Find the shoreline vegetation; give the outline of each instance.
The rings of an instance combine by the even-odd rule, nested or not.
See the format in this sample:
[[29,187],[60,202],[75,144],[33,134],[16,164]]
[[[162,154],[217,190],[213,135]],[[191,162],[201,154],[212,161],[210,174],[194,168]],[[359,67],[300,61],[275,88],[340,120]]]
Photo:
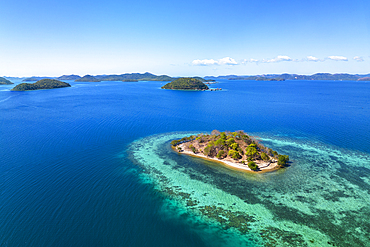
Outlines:
[[168,83],[161,87],[162,89],[179,90],[189,90],[205,91],[207,90],[212,91],[216,91],[223,90],[220,88],[211,89],[206,85],[214,84],[218,82],[212,81],[207,81],[201,78],[197,77],[181,77],[169,83]]
[[0,77],[0,85],[8,85],[15,84],[10,81],[2,77]]
[[178,79],[177,79],[169,83],[168,83],[161,87],[163,89],[182,90],[207,90],[210,88],[200,80],[196,78],[188,77],[183,77]]
[[228,167],[247,172],[259,173],[272,171],[286,167],[289,160],[289,155],[282,155],[271,149],[266,147],[258,141],[255,137],[248,135],[243,131],[228,132],[230,131],[220,132],[215,130],[210,134],[204,134],[194,135],[177,140],[171,141],[172,148],[177,152],[192,156],[198,157],[213,161],[219,162]]
[[71,85],[67,83],[60,81],[52,79],[43,79],[33,83],[23,83],[19,84],[12,89],[10,90],[13,91],[28,91],[32,90],[51,89],[67,87],[71,87]]

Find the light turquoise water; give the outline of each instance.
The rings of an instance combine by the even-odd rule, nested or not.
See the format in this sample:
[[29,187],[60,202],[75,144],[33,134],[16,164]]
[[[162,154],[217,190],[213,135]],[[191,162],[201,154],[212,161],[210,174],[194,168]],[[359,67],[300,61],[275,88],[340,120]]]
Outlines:
[[[225,240],[220,246],[231,246],[230,239],[237,239],[233,246],[243,246],[247,243],[258,246],[264,245],[281,246],[326,246],[339,245],[343,246],[366,245],[369,240],[369,204],[370,200],[369,187],[369,179],[367,175],[361,176],[361,170],[370,168],[370,158],[368,154],[340,149],[317,142],[313,143],[306,140],[268,136],[262,138],[265,144],[282,153],[288,153],[293,162],[290,167],[275,172],[252,175],[227,169],[217,164],[173,152],[169,147],[170,140],[197,133],[170,133],[148,137],[134,142],[131,147],[132,157],[143,169],[143,179],[156,185],[156,189],[171,197],[178,210],[177,215],[186,212],[199,221],[212,222],[213,228],[225,229],[223,233]],[[342,170],[357,171],[358,179],[354,180],[353,174],[348,174]]]

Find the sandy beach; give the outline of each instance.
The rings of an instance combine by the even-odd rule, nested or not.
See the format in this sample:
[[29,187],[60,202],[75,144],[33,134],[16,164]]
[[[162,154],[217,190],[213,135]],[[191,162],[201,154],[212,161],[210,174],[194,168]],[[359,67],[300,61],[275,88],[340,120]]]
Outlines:
[[269,162],[261,161],[255,161],[259,168],[259,170],[258,171],[254,171],[249,168],[247,164],[238,163],[229,158],[222,159],[214,158],[206,156],[202,153],[195,153],[189,149],[188,149],[185,142],[181,144],[176,147],[181,147],[182,151],[178,153],[201,158],[221,163],[227,167],[238,170],[243,171],[254,173],[261,173],[273,171],[278,169],[279,167],[276,160],[268,161]]

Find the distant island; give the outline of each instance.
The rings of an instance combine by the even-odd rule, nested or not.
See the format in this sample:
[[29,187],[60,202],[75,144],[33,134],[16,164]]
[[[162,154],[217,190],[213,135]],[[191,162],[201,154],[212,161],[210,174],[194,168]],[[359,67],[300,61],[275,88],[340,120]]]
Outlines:
[[225,165],[231,167],[241,170],[252,172],[270,171],[286,167],[289,160],[289,156],[279,154],[275,151],[262,145],[256,138],[248,135],[243,131],[229,132],[221,132],[214,130],[210,135],[206,134],[201,134],[194,136],[185,137],[181,139],[172,141],[171,145],[177,152],[221,162]]
[[183,90],[207,90],[209,89],[207,85],[206,85],[200,80],[195,78],[189,77],[184,77],[175,80],[161,87],[163,89]]
[[55,79],[60,80],[77,80],[81,78],[81,76],[77,75],[65,75],[58,77]]
[[23,79],[22,81],[28,82],[33,81],[38,81],[44,79],[55,79],[52,77],[39,77],[33,76],[35,77],[31,77]]
[[0,77],[0,85],[8,85],[15,84],[10,81],[2,77]]
[[95,76],[88,75],[86,75],[82,77],[75,80],[75,82],[101,82],[101,80],[94,77]]
[[281,78],[270,78],[254,76],[249,76],[251,77],[243,77],[229,78],[229,80],[247,80],[264,81],[285,81],[285,79]]
[[50,89],[67,87],[71,87],[71,85],[67,83],[53,79],[43,79],[33,83],[22,83],[14,87],[11,91],[27,91],[31,90]]
[[86,75],[74,81],[79,82],[92,82],[111,81],[122,81],[126,82],[133,81],[131,82],[138,81],[171,81],[175,79],[171,77],[166,75],[162,75],[158,76],[147,72],[142,74],[138,73],[129,73],[118,75],[98,75],[96,76]]
[[307,75],[289,74],[285,73],[283,74],[267,74],[251,76],[225,75],[227,76],[205,76],[204,79],[212,79],[241,80],[249,80],[266,81],[270,79],[274,79],[278,81],[281,80],[336,80],[357,81],[362,81],[362,78],[370,77],[370,74],[358,75],[360,74],[352,74],[342,73],[338,74],[322,73],[318,73],[311,75]]
[[136,79],[126,79],[122,80],[122,82],[138,82],[138,80]]
[[370,77],[364,77],[357,80],[361,81],[370,81]]

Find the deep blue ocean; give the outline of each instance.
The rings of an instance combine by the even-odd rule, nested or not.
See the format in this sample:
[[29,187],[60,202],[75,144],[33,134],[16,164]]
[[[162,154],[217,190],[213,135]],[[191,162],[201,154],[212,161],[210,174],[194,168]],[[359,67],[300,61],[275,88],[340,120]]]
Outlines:
[[[10,92],[13,85],[0,87],[0,246],[225,246],[370,246],[370,83],[350,81],[298,81],[268,82],[222,80],[212,87],[222,87],[222,91],[175,91],[159,89],[166,82],[116,82],[82,83],[68,81],[73,87],[58,89],[21,92]],[[215,165],[203,160],[178,154],[172,151],[169,145],[170,140],[193,133],[209,132],[215,130],[241,130],[260,137],[265,145],[289,155],[292,165],[282,171],[255,175],[246,174]]]

